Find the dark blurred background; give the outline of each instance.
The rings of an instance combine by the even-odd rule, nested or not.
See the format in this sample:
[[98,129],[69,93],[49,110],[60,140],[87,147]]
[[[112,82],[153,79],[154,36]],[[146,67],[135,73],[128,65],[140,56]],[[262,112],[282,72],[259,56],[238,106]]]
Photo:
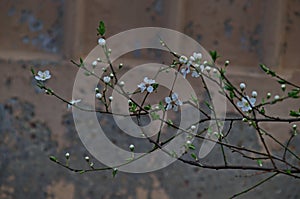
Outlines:
[[[178,198],[226,198],[258,182],[263,176],[251,173],[232,171],[213,171],[196,168],[177,162],[159,171],[143,174],[132,174],[120,173],[113,179],[110,172],[101,172],[79,175],[57,166],[48,159],[49,155],[54,154],[63,160],[65,152],[70,152],[72,162],[77,166],[84,166],[83,156],[89,155],[78,137],[73,124],[72,114],[67,109],[65,104],[44,94],[34,86],[35,82],[30,73],[30,67],[34,67],[38,70],[51,70],[52,78],[48,84],[65,98],[71,99],[73,82],[77,71],[70,63],[70,59],[84,58],[97,44],[96,28],[100,20],[105,21],[107,28],[107,37],[129,29],[147,26],[155,26],[173,29],[184,33],[196,40],[208,50],[217,50],[221,55],[220,64],[229,59],[232,64],[227,72],[237,85],[244,80],[248,86],[256,89],[258,93],[279,92],[277,86],[271,79],[265,78],[258,67],[258,63],[264,63],[286,78],[299,84],[300,66],[300,0],[185,0],[56,0],[0,0],[0,82],[0,199],[31,198],[64,199],[101,198],[105,199],[114,198],[143,199],[149,198],[169,199]],[[300,198],[299,181],[289,178],[280,176],[245,195],[241,198]],[[259,144],[253,131],[239,123],[233,131],[238,133],[244,132],[238,141],[253,143],[254,147],[259,148]],[[275,129],[274,134],[283,142],[288,138],[280,132],[285,129],[285,125],[265,126],[269,129]],[[272,111],[283,115],[288,107],[300,107],[298,102],[290,102]],[[147,57],[134,55],[135,60],[141,59],[147,61]],[[300,147],[298,137],[293,146]],[[130,60],[124,59],[124,63],[130,64]],[[276,147],[269,143],[275,152]],[[123,142],[116,137],[116,142]],[[112,125],[107,121],[108,128]],[[102,166],[97,161],[96,166]]]

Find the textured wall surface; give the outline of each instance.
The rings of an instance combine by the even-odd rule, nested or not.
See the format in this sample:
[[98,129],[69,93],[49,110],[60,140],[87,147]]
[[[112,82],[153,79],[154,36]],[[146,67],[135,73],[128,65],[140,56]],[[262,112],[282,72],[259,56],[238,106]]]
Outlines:
[[[260,175],[248,177],[243,176],[250,173],[227,171],[213,171],[195,168],[177,162],[160,171],[144,174],[132,174],[120,173],[113,179],[110,172],[101,172],[92,174],[78,175],[61,168],[49,161],[48,156],[54,154],[62,158],[66,151],[71,152],[73,164],[79,167],[84,165],[83,157],[88,154],[81,142],[74,128],[72,116],[65,104],[40,92],[34,85],[34,81],[30,74],[30,67],[34,66],[38,70],[51,69],[52,77],[49,86],[66,98],[71,100],[72,88],[77,69],[69,63],[70,59],[85,57],[97,44],[96,30],[99,20],[104,20],[107,25],[107,37],[128,29],[149,26],[169,28],[185,33],[202,44],[208,50],[216,50],[222,55],[220,62],[229,59],[232,64],[228,72],[237,86],[243,80],[251,88],[255,88],[258,92],[264,94],[269,91],[280,94],[275,82],[264,76],[258,67],[259,62],[266,64],[291,81],[300,84],[300,38],[300,0],[185,0],[55,0],[0,0],[0,77],[0,199],[29,198],[66,199],[99,198],[126,198],[130,199],[159,198],[165,199],[182,198],[225,198],[252,185],[261,179]],[[244,198],[300,198],[299,181],[281,176],[245,195]],[[235,128],[232,139],[239,143],[247,139],[247,144],[260,149],[252,130],[239,123]],[[285,107],[300,107],[296,102],[288,102],[273,112],[283,114],[287,111]],[[287,127],[278,124],[274,133],[281,141],[288,139],[280,133]],[[124,57],[124,62],[130,66],[132,58],[146,60],[146,53],[142,56],[134,55],[127,61]],[[299,151],[299,136],[292,146]],[[107,128],[115,129],[108,119]],[[123,138],[116,138],[116,142],[123,143]],[[277,146],[271,146],[275,153]],[[216,158],[212,152],[211,158]],[[238,135],[243,131],[243,136]]]

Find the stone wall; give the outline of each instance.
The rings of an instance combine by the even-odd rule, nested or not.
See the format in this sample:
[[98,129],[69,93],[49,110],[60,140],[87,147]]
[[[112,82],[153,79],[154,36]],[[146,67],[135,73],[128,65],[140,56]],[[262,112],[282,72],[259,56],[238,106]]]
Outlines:
[[[71,116],[64,103],[43,94],[35,86],[29,71],[31,66],[41,70],[50,69],[53,77],[49,84],[52,88],[66,98],[71,99],[73,82],[77,71],[68,60],[86,56],[97,45],[96,29],[100,19],[106,22],[107,28],[107,37],[132,28],[151,26],[169,28],[185,33],[201,43],[208,50],[216,50],[222,55],[220,63],[227,59],[232,62],[228,72],[236,85],[245,80],[249,88],[254,88],[260,93],[264,94],[269,91],[275,93],[280,91],[274,81],[264,76],[258,67],[258,63],[264,63],[291,81],[300,84],[300,39],[300,0],[294,0],[165,0],[6,0],[0,0],[0,69],[1,73],[0,102],[0,136],[4,138],[0,142],[0,198],[6,199],[15,198],[122,198],[208,198],[227,197],[252,185],[261,178],[260,176],[247,178],[236,177],[244,174],[225,171],[218,173],[214,171],[200,170],[179,163],[175,163],[161,171],[145,174],[134,175],[121,173],[119,178],[113,179],[110,172],[84,175],[76,175],[57,166],[48,161],[48,155],[56,154],[62,157],[66,151],[70,151],[76,162],[81,162],[81,156],[88,154],[78,137],[73,125]],[[244,198],[299,198],[299,182],[289,178],[281,177],[274,182],[264,185],[255,192],[248,193]],[[298,102],[288,102],[281,108],[276,109],[274,113],[286,113],[286,107],[299,107]],[[283,128],[281,124],[275,132],[279,137]],[[123,61],[128,64],[134,63],[131,58]],[[134,59],[148,59],[145,55]],[[241,127],[239,126],[234,130],[238,133]],[[289,186],[283,189],[282,183]],[[247,128],[245,132],[252,132]]]

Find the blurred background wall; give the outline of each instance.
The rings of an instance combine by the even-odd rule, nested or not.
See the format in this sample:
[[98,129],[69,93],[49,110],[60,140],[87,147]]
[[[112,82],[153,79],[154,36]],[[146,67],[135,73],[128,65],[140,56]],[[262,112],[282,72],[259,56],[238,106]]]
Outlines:
[[[134,175],[122,174],[116,179],[112,179],[110,172],[82,175],[75,175],[49,162],[48,154],[61,154],[61,159],[67,150],[75,154],[74,160],[82,158],[83,154],[88,154],[78,138],[72,122],[72,118],[65,105],[53,98],[43,95],[35,86],[29,70],[32,65],[38,70],[50,69],[53,77],[49,84],[53,89],[62,94],[65,98],[70,99],[76,70],[68,60],[86,56],[97,44],[96,29],[100,20],[106,21],[107,29],[107,37],[129,29],[147,26],[155,26],[173,29],[184,33],[198,41],[208,50],[216,50],[222,55],[220,63],[228,59],[232,62],[228,72],[236,83],[248,80],[247,84],[262,93],[266,91],[277,91],[272,82],[264,77],[258,67],[258,63],[264,63],[295,83],[299,83],[300,66],[300,0],[173,0],[25,0],[0,0],[0,72],[1,77],[0,98],[0,138],[0,199],[21,198],[187,198],[223,198],[253,184],[258,178],[242,179],[229,172],[206,172],[177,163],[155,173]],[[263,198],[272,195],[272,198],[299,198],[299,190],[295,190],[299,182],[284,178],[281,178],[274,183],[265,185],[255,193],[256,197]],[[282,190],[282,182],[294,184]],[[245,198],[252,198],[254,194],[250,193]]]

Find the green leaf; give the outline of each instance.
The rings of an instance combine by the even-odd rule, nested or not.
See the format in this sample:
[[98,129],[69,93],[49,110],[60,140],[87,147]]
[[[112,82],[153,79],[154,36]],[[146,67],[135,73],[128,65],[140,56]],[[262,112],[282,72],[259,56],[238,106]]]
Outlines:
[[300,110],[299,112],[291,110],[290,111],[290,116],[295,117],[300,117]]
[[205,103],[207,107],[211,110],[213,109],[211,105],[206,101],[203,103]]
[[150,113],[151,117],[153,120],[157,120],[160,119],[160,116],[154,112]]
[[32,75],[35,75],[36,74],[34,69],[31,67],[31,71]]
[[165,106],[163,104],[161,100],[159,103],[159,109],[163,111],[165,110]]
[[155,91],[158,87],[160,85],[158,83],[154,83],[152,86]]
[[78,173],[81,174],[85,173],[85,170],[82,170]]
[[117,167],[116,169],[115,167],[112,172],[112,176],[115,177],[118,171]]
[[261,168],[263,165],[263,164],[262,160],[259,159],[258,158],[257,163]]
[[145,106],[144,105],[144,109],[148,111],[149,110],[151,110],[151,105],[150,104]]
[[221,56],[217,54],[217,51],[209,51],[210,55],[213,60],[214,63],[217,59],[218,58]]
[[298,89],[293,89],[292,91],[288,92],[288,96],[292,98],[299,98],[298,93],[299,95],[300,90]]
[[167,124],[169,126],[173,125],[173,124],[172,120],[168,119]]
[[196,160],[198,160],[198,159],[195,153],[191,153],[191,157]]
[[191,95],[191,98],[194,103],[198,104],[198,100],[195,96]]
[[261,69],[267,74],[272,75],[270,76],[274,76],[277,74],[275,72],[271,70],[263,64],[260,64]]
[[286,173],[291,174],[292,174],[291,170],[286,170]]
[[195,150],[196,149],[194,145],[192,144],[188,144],[188,148],[192,150]]
[[98,31],[97,35],[99,35],[104,36],[106,29],[105,30],[105,25],[103,21],[101,21],[100,20],[99,25],[97,29],[97,33]]
[[54,156],[50,156],[49,159],[54,162],[58,162],[58,159]]
[[287,83],[286,82],[285,80],[280,80],[282,79],[278,80],[278,83],[283,84]]

